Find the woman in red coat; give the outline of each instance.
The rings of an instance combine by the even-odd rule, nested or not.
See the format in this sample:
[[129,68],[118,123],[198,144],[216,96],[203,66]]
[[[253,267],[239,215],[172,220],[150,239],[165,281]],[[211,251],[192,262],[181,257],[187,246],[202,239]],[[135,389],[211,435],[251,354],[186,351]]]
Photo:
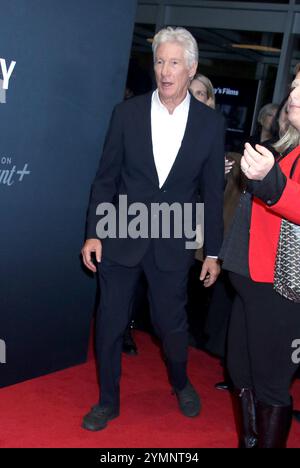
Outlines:
[[[279,448],[285,447],[291,423],[292,413],[292,402],[289,389],[298,365],[292,357],[294,352],[293,343],[300,338],[300,304],[285,298],[274,290],[274,268],[282,219],[286,219],[296,224],[300,224],[300,159],[297,165],[300,151],[300,66],[292,85],[288,103],[288,113],[290,125],[287,132],[274,147],[280,156],[276,159],[269,150],[257,144],[254,148],[247,142],[241,162],[241,168],[247,178],[247,188],[242,197],[233,223],[220,255],[224,259],[223,267],[229,271],[230,279],[237,293],[233,308],[228,339],[228,368],[235,387],[240,416],[240,447]],[[293,165],[295,169],[292,180],[290,175]]]

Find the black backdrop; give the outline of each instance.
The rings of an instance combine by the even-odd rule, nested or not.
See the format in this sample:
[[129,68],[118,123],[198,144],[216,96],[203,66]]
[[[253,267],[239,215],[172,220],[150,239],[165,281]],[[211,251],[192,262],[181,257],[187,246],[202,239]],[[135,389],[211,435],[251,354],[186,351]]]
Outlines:
[[0,387],[83,362],[86,356],[90,325],[95,299],[96,281],[83,272],[79,255],[84,235],[85,216],[91,182],[96,170],[107,125],[113,105],[123,97],[137,0],[0,0],[0,58],[5,59],[8,67],[11,61],[17,61],[5,95],[5,103],[0,103],[0,333],[1,346],[5,341],[6,357],[4,364],[0,355]]

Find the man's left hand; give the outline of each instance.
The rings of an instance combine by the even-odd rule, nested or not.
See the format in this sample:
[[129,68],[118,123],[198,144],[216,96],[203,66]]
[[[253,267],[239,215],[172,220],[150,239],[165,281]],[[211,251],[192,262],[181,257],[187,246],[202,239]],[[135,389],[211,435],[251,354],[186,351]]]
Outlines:
[[203,264],[200,276],[200,280],[205,282],[204,283],[204,287],[209,287],[214,284],[218,277],[220,273],[221,269],[220,265],[219,260],[214,258],[206,257]]

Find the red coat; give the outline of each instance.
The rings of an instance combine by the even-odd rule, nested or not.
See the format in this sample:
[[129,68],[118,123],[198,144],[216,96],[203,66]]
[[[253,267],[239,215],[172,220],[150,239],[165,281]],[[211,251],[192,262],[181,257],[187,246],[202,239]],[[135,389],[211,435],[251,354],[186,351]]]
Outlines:
[[300,145],[283,159],[279,163],[282,171],[287,177],[287,182],[281,197],[277,203],[270,207],[254,196],[252,206],[250,229],[249,262],[250,276],[254,281],[261,282],[273,283],[274,279],[274,268],[281,223],[281,219],[285,218],[297,224],[300,224],[300,160],[297,166],[292,180],[288,178],[294,161],[300,152]]

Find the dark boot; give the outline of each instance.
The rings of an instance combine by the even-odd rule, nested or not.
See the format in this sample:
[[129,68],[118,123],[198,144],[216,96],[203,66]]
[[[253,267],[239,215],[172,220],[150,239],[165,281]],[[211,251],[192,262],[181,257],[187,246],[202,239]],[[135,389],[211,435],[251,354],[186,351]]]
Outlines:
[[253,390],[246,388],[242,388],[244,389],[235,390],[234,394],[238,405],[237,412],[237,423],[239,435],[239,448],[257,448],[257,438],[256,415],[256,403],[254,394]]
[[291,425],[292,417],[292,405],[286,406],[273,406],[258,402],[257,405],[257,414],[258,436],[258,448],[286,448],[287,439]]

